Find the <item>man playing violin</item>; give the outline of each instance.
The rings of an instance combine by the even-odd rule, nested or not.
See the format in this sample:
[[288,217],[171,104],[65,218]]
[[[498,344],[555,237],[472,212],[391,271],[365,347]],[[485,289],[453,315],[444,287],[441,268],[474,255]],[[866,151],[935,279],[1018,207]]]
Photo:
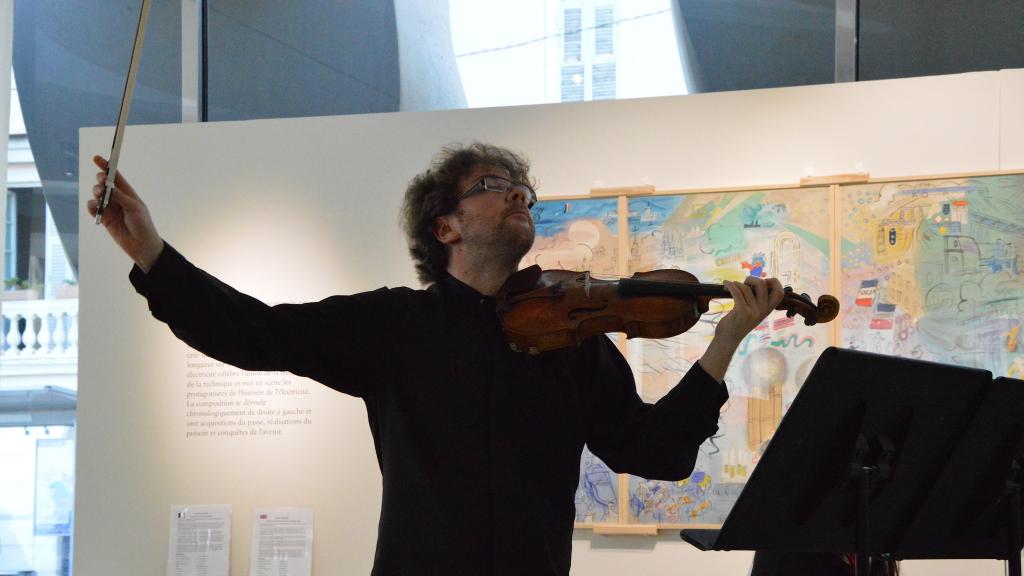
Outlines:
[[[176,336],[203,353],[246,370],[291,371],[364,400],[383,482],[383,499],[373,574],[568,575],[576,491],[584,444],[613,470],[652,479],[681,480],[691,474],[700,444],[717,431],[718,412],[729,395],[722,379],[739,344],[782,300],[784,290],[776,279],[747,278],[744,283],[725,282],[735,306],[719,320],[709,349],[675,387],[654,405],[638,397],[630,367],[607,336],[592,337],[573,347],[532,355],[512,351],[504,338],[495,310],[495,295],[532,246],[535,232],[530,208],[536,200],[526,160],[507,149],[478,143],[442,150],[429,169],[413,178],[406,192],[401,216],[422,289],[386,288],[304,304],[267,305],[237,291],[194,266],[160,237],[144,203],[120,173],[101,222],[113,239],[135,263],[129,278],[156,318],[167,323]],[[98,184],[86,208],[95,216],[107,162],[96,156]]]

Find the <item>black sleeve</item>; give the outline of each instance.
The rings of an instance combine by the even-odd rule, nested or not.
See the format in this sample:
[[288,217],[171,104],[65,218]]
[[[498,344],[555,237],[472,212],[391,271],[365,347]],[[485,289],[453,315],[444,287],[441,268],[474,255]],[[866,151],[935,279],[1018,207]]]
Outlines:
[[173,333],[188,345],[213,358],[246,370],[288,371],[314,379],[344,393],[362,397],[371,391],[381,365],[379,360],[388,323],[393,320],[403,298],[393,290],[383,289],[347,296],[335,296],[313,303],[270,306],[231,287],[193,265],[168,244],[148,274],[134,266],[129,276],[137,292],[144,296],[154,317],[168,324]]
[[701,444],[718,430],[719,411],[729,396],[726,387],[707,374],[698,364],[694,364],[677,385],[654,405],[643,402],[637,393],[631,369],[616,347],[605,337],[601,337],[583,356],[588,364],[590,382],[584,385],[584,390],[590,390],[593,420],[587,443],[591,451],[616,472],[633,474],[647,479],[680,480],[691,474]]

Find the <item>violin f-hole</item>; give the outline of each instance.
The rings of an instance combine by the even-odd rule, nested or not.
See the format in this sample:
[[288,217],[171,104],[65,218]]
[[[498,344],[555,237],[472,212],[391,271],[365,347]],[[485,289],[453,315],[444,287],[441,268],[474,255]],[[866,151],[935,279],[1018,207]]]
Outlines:
[[569,311],[567,315],[569,320],[576,320],[580,315],[584,315],[605,310],[608,306],[598,306],[596,307],[585,307],[575,308]]

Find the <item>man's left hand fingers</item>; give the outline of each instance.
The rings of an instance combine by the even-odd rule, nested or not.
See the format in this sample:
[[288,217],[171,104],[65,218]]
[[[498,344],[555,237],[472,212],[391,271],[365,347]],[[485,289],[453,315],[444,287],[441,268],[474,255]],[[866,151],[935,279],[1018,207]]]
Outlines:
[[771,278],[767,281],[770,295],[769,300],[773,310],[780,304],[784,296],[784,289],[780,281],[776,278]]
[[769,301],[768,287],[766,281],[760,278],[752,276],[748,276],[743,282],[750,287],[753,295],[753,300],[756,306],[763,310],[767,305]]

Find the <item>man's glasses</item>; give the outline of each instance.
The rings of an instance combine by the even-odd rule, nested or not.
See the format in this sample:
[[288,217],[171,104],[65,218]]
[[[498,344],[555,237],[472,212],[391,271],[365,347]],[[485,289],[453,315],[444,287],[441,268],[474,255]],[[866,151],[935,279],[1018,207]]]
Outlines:
[[532,208],[537,200],[536,192],[528,185],[521,183],[514,182],[505,178],[497,176],[485,176],[479,181],[459,196],[459,201],[483,192],[493,192],[507,194],[513,190],[520,191],[524,194],[528,208]]

